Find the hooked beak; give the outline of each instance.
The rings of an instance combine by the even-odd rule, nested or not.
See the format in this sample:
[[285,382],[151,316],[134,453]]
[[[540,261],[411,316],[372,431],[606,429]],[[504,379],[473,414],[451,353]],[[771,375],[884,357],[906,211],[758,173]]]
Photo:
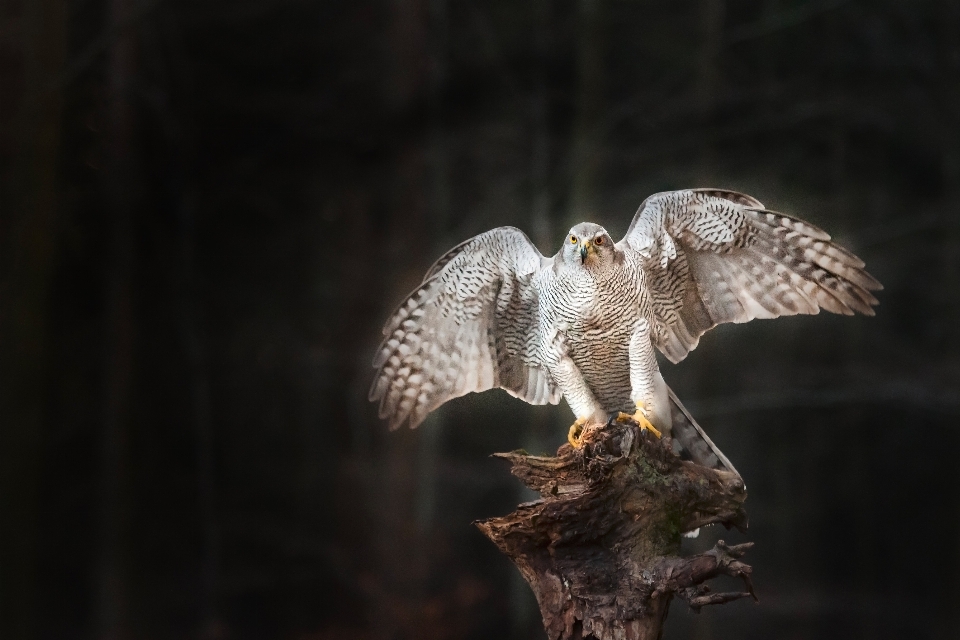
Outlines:
[[584,263],[588,255],[588,251],[589,241],[586,241],[581,245],[580,250],[581,262]]

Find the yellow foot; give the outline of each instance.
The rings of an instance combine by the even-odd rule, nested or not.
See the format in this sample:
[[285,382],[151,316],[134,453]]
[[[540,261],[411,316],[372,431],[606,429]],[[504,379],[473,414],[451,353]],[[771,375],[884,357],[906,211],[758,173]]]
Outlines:
[[637,401],[637,411],[632,415],[622,412],[619,413],[616,419],[619,423],[631,420],[638,424],[642,430],[648,430],[659,439],[663,436],[660,431],[655,428],[645,415],[645,407],[643,401]]
[[583,428],[587,421],[587,418],[581,417],[576,420],[570,428],[568,432],[568,442],[575,448],[580,448],[582,443],[580,439],[583,432]]

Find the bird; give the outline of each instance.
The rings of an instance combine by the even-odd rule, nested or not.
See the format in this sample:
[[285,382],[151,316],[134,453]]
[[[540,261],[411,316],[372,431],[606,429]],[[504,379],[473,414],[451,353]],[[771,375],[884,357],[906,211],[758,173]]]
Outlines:
[[383,340],[372,362],[375,372],[369,396],[391,428],[418,426],[431,411],[453,398],[498,387],[533,405],[556,404],[564,398],[576,418],[567,433],[571,446],[580,447],[585,427],[614,421],[633,421],[656,437],[669,436],[677,452],[705,466],[736,471],[664,381],[657,360],[657,350],[672,363],[680,362],[698,345],[701,335],[719,324],[818,312],[873,315],[881,284],[864,270],[865,263],[816,226],[790,215],[770,210],[754,197],[726,189],[700,188],[657,193],[646,198],[636,212],[625,236],[615,243],[604,227],[587,221],[573,226],[554,257],[544,257],[521,229],[498,227],[467,240],[448,251],[429,269],[420,285],[402,301],[383,327]]

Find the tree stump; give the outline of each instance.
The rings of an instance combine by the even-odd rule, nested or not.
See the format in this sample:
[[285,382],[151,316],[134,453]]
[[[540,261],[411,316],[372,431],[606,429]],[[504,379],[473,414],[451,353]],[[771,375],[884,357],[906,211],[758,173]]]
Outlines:
[[[586,430],[580,450],[564,444],[554,457],[531,456],[523,452],[494,454],[511,462],[513,474],[542,495],[540,500],[519,505],[513,514],[474,523],[515,563],[537,597],[548,639],[653,640],[660,638],[671,599],[676,594],[697,611],[703,606],[754,596],[750,579],[751,567],[738,560],[752,546],[752,542],[729,547],[720,540],[709,552],[685,558],[679,557],[681,534],[715,522],[744,530],[747,518],[742,506],[747,496],[743,481],[736,473],[710,469],[682,459],[673,452],[668,438],[660,440],[632,422],[612,423]],[[743,578],[745,591],[713,594],[703,582],[721,574]]]

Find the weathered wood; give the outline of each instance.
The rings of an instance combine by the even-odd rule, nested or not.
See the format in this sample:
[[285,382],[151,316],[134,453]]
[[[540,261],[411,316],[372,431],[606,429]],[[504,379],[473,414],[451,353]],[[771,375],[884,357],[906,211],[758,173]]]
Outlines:
[[[581,450],[563,445],[555,457],[530,456],[523,452],[494,454],[511,462],[513,474],[542,495],[540,500],[519,505],[515,513],[475,523],[516,564],[536,595],[549,639],[648,640],[660,638],[671,599],[676,594],[697,611],[700,607],[754,595],[750,580],[751,568],[739,559],[753,543],[729,547],[721,541],[709,552],[685,558],[679,557],[681,533],[714,523],[746,528],[745,485],[736,473],[713,470],[679,458],[666,439],[662,441],[631,422],[613,423],[585,431]],[[703,582],[721,574],[743,578],[745,591],[711,594]]]

